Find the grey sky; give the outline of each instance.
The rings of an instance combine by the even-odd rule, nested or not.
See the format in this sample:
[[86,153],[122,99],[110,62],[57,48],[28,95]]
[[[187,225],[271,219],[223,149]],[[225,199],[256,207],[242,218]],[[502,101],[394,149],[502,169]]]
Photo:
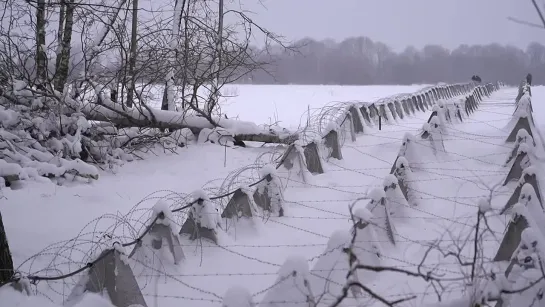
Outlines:
[[308,37],[320,39],[332,38],[338,41],[351,36],[365,36],[387,44],[397,51],[403,50],[408,44],[419,48],[427,44],[438,44],[452,49],[461,44],[485,44],[494,42],[515,45],[520,48],[524,48],[532,41],[545,42],[545,31],[518,24],[508,20],[509,16],[539,24],[539,18],[530,0],[333,0],[261,0],[262,4],[257,0],[234,0],[242,2],[243,8],[252,11],[251,17],[258,23],[277,33],[281,34],[292,40]]

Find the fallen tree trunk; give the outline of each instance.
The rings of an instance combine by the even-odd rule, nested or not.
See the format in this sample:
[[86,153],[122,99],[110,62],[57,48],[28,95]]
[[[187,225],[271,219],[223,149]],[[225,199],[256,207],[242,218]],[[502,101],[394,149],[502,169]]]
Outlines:
[[[109,122],[119,127],[140,127],[176,130],[187,128],[197,135],[205,128],[212,129],[217,128],[204,117],[192,115],[184,115],[183,113],[165,110],[145,109],[139,110],[135,108],[127,110],[123,110],[121,106],[117,104],[111,105],[87,104],[77,109],[85,115],[88,120],[103,122]],[[222,118],[213,118],[218,126],[232,133],[237,141],[248,141],[268,143],[290,144],[299,139],[298,133],[284,132],[280,133],[270,130],[266,130],[258,126],[254,123]]]

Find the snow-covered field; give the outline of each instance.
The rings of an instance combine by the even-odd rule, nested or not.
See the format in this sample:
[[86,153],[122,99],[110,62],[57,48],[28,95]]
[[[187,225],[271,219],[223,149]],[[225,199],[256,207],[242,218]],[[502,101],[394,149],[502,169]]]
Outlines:
[[[311,178],[305,183],[297,173],[282,171],[278,173],[285,188],[283,195],[286,212],[284,217],[255,218],[252,222],[224,226],[219,245],[203,242],[184,240],[182,244],[186,259],[178,266],[157,259],[134,268],[148,306],[164,307],[185,306],[219,306],[226,291],[233,286],[245,287],[258,303],[275,284],[280,266],[293,254],[308,260],[311,283],[320,284],[321,265],[331,253],[324,253],[330,236],[337,230],[348,231],[352,225],[347,207],[376,187],[382,187],[406,133],[417,134],[429,117],[429,112],[418,112],[413,116],[384,125],[381,130],[371,126],[353,142],[347,139],[342,148],[343,160],[332,159],[324,163],[325,173]],[[215,193],[236,189],[238,182],[251,182],[258,179],[257,161],[270,161],[272,148],[268,147],[248,148],[227,148],[210,144],[195,144],[179,150],[177,154],[157,153],[144,160],[126,164],[115,174],[104,172],[99,180],[91,184],[66,187],[40,183],[29,183],[24,190],[5,190],[0,206],[14,260],[22,272],[54,276],[75,270],[90,261],[104,232],[114,229],[124,242],[136,237],[154,204],[162,198],[173,208],[183,206],[189,193],[202,188]],[[460,123],[447,124],[443,141],[446,152],[434,155],[428,147],[421,150],[411,162],[413,170],[412,188],[418,199],[417,206],[407,206],[393,217],[398,241],[394,247],[378,232],[376,240],[360,243],[365,254],[377,247],[381,252],[381,265],[416,270],[432,242],[439,242],[443,248],[458,242],[474,228],[478,209],[477,200],[490,194],[489,188],[503,179],[508,171],[503,165],[512,146],[503,144],[508,132],[503,127],[511,120],[517,88],[503,88],[485,99],[478,110]],[[353,87],[259,86],[239,85],[236,94],[224,107],[227,113],[258,124],[279,120],[282,126],[298,126],[307,108],[319,108],[330,102],[351,100],[370,101],[393,94],[416,91],[424,86],[404,87]],[[377,274],[367,272],[358,277],[376,292],[391,300],[417,295],[402,306],[421,306],[438,300],[435,292],[423,279],[392,272]],[[39,282],[36,288],[41,296],[61,305],[79,279],[79,275],[62,280]],[[463,275],[453,258],[444,258],[437,252],[430,252],[421,268],[455,278]],[[485,263],[492,258],[503,236],[505,217],[491,217],[490,224],[496,235],[486,239]],[[545,87],[533,87],[534,119],[541,130],[545,129]],[[459,298],[464,287],[458,282],[448,283],[442,300]],[[510,185],[494,194],[493,207],[502,207],[514,186]],[[11,300],[14,294],[4,291],[0,293],[0,302]],[[292,302],[280,302],[277,306],[308,306]],[[334,298],[325,296],[321,302],[327,307]],[[313,287],[313,295],[320,295],[324,288]],[[332,274],[330,279],[344,282],[344,277]],[[363,207],[369,200],[359,200],[355,208]],[[102,306],[95,301],[84,306]],[[51,244],[56,245],[34,257]],[[34,302],[29,306],[47,306]]]

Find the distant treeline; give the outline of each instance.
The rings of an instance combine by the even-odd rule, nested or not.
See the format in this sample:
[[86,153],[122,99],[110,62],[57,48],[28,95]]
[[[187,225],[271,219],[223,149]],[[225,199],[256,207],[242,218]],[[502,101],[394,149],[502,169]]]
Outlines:
[[413,47],[408,47],[401,53],[393,52],[388,46],[365,37],[348,38],[340,43],[330,40],[318,41],[307,39],[297,42],[297,52],[278,49],[269,53],[271,63],[267,67],[266,72],[260,70],[252,72],[250,76],[241,81],[245,83],[264,84],[328,84],[349,85],[404,84],[470,81],[473,75],[478,75],[483,82],[499,80],[509,84],[517,84],[530,72],[533,76],[534,84],[545,84],[545,46],[538,43],[532,43],[523,50],[524,46],[503,46],[498,44],[482,45],[462,45],[452,51],[437,45],[429,45],[419,50]]

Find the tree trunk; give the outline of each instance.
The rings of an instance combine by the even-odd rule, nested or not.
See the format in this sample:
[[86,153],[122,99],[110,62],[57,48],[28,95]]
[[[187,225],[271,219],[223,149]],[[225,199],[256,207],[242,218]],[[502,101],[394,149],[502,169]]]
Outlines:
[[46,86],[44,84],[47,80],[47,59],[45,50],[46,46],[46,38],[45,27],[46,23],[45,18],[45,8],[46,4],[45,0],[37,0],[36,15],[36,61],[37,84],[40,86]]
[[131,39],[130,51],[129,64],[129,72],[128,72],[130,80],[129,81],[127,93],[127,107],[131,108],[133,105],[133,100],[136,82],[135,77],[136,52],[137,46],[137,33],[138,11],[138,0],[132,0],[132,16]]
[[65,16],[61,17],[61,19],[64,19],[64,24],[62,32],[62,42],[60,55],[57,59],[56,68],[56,72],[55,89],[60,92],[62,92],[65,84],[68,77],[70,57],[71,51],[71,43],[73,23],[73,18],[75,6],[73,0],[67,2],[63,1],[63,2],[66,7]]
[[6,234],[2,220],[2,216],[0,211],[0,284],[10,281],[14,273],[13,263]]

